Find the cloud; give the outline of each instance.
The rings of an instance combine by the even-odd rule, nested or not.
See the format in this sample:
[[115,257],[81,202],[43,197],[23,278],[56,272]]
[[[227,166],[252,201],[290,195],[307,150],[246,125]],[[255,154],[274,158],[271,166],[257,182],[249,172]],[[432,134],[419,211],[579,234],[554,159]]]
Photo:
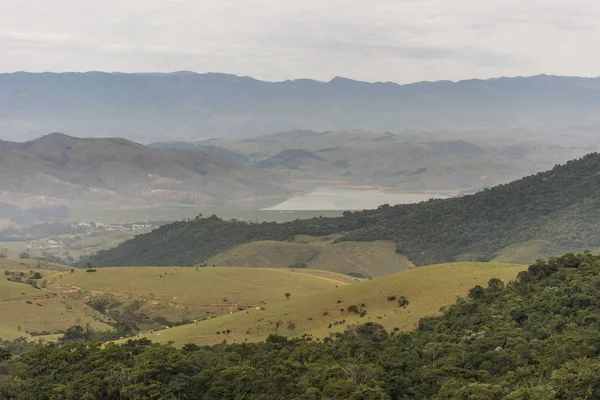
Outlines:
[[270,80],[305,77],[327,80],[336,75],[372,81],[412,81],[548,73],[572,75],[596,75],[600,59],[595,38],[600,37],[600,2],[589,0],[371,0],[305,0],[298,2],[275,0],[52,0],[1,0],[0,5],[0,70],[55,70],[164,71],[185,70],[230,72]]

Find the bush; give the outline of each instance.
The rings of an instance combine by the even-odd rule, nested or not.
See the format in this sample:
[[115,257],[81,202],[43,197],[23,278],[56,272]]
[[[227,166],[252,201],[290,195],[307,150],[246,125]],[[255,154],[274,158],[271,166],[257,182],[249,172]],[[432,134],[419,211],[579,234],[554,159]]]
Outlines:
[[387,298],[388,301],[394,301],[398,298],[394,295],[388,295]]
[[31,258],[29,253],[25,252],[21,252],[19,255],[19,258],[22,259],[29,259]]
[[359,313],[359,309],[357,305],[349,305],[347,309],[349,313],[354,313],[358,314]]
[[307,264],[305,263],[294,263],[289,265],[288,268],[299,269],[307,268]]
[[356,278],[365,279],[369,278],[369,276],[367,276],[361,273],[357,272],[347,272],[346,275]]
[[409,301],[405,296],[400,296],[400,298],[398,300],[398,305],[403,308],[406,308],[407,305],[408,307]]

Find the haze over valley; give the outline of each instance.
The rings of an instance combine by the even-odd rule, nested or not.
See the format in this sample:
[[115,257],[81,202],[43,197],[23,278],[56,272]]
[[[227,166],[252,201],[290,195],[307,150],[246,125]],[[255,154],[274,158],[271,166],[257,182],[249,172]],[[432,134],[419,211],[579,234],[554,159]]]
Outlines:
[[0,0],[0,400],[600,400],[600,52],[600,2],[589,0],[476,1],[472,0],[345,0],[286,2],[271,0],[85,0]]

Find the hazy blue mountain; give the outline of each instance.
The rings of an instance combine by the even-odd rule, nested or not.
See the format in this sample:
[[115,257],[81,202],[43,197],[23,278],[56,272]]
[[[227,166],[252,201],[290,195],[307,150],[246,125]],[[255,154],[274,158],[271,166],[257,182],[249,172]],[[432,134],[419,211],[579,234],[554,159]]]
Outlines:
[[213,157],[244,165],[249,163],[250,161],[248,157],[240,153],[217,146],[208,145],[204,145],[196,143],[180,141],[171,141],[169,142],[154,142],[147,145],[148,148],[163,149],[169,149],[190,150],[204,153]]
[[143,142],[183,139],[198,140],[213,137],[234,137],[239,138],[285,130],[304,129],[319,131],[348,128],[358,128],[381,131],[397,131],[409,129],[444,129],[448,130],[499,129],[518,137],[523,135],[509,127],[552,132],[596,129],[600,114],[600,78],[540,76],[481,80],[425,82],[403,85],[388,82],[368,83],[337,77],[328,82],[300,79],[281,82],[265,82],[251,78],[225,74],[180,72],[165,74],[132,74],[93,72],[83,73],[20,73],[0,74],[0,136],[9,139],[33,138],[50,131],[63,131],[75,136],[120,136]]

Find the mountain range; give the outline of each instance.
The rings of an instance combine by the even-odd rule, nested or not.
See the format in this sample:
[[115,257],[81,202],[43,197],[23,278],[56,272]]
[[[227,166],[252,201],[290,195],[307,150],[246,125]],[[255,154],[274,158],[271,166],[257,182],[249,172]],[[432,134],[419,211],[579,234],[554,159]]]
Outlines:
[[18,142],[0,141],[0,200],[21,204],[31,202],[66,204],[81,202],[98,205],[104,203],[128,205],[144,205],[158,203],[209,205],[237,203],[259,199],[286,197],[292,192],[286,185],[287,180],[273,173],[215,158],[200,152],[168,149],[154,149],[120,138],[94,139],[81,139],[58,133],[53,133],[28,142]]
[[251,165],[264,170],[275,172],[291,180],[318,183],[322,181],[336,181],[339,186],[350,187],[359,185],[404,191],[451,191],[455,193],[470,192],[514,180],[581,156],[598,149],[597,145],[579,145],[571,143],[549,144],[542,141],[513,141],[495,142],[482,138],[469,141],[454,138],[430,139],[387,132],[374,132],[357,129],[319,132],[307,130],[295,130],[239,140],[214,139],[195,142],[160,142],[148,144],[152,148],[180,148],[203,152],[244,165]]
[[57,131],[95,137],[124,137],[144,143],[168,139],[200,140],[215,137],[233,137],[240,138],[293,129],[331,130],[351,128],[394,132],[422,130],[465,131],[466,135],[481,135],[510,138],[544,134],[546,138],[569,135],[592,137],[598,132],[600,97],[600,79],[541,75],[537,76],[480,80],[425,82],[402,85],[389,82],[368,83],[337,77],[327,82],[299,79],[280,82],[266,82],[247,77],[216,73],[200,74],[191,72],[131,74],[97,72],[75,73],[18,73],[0,74],[0,131],[5,139],[18,140],[31,139],[48,132]]

